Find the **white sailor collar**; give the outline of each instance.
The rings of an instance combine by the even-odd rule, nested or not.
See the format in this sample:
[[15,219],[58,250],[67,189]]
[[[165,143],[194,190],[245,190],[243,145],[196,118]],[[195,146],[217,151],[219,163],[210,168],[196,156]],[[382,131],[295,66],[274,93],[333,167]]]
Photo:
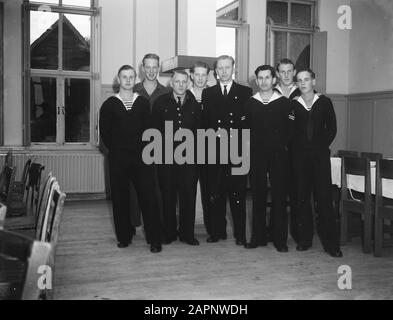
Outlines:
[[282,97],[282,95],[281,95],[275,91],[273,91],[273,95],[270,98],[268,102],[264,102],[261,97],[260,92],[258,92],[252,97],[257,100],[263,104],[265,105],[270,103]]
[[294,98],[296,100],[308,111],[310,111],[317,100],[319,99],[320,95],[321,94],[315,93],[314,96],[313,102],[311,106],[312,107],[308,107],[304,100],[301,96]]
[[[132,98],[132,102],[134,102],[139,95],[137,92],[134,92]],[[121,97],[119,93],[118,93],[114,96],[117,98],[122,102],[124,103],[124,101]]]
[[[279,84],[274,88],[277,90],[284,96],[285,96],[283,91],[280,85]],[[291,89],[289,95],[290,96],[297,88],[298,87],[294,84],[292,84]]]

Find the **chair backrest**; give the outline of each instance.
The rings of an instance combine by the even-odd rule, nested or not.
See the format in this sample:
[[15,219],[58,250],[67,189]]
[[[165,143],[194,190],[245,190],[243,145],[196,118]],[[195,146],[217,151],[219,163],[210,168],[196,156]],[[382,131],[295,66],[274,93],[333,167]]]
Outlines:
[[366,202],[371,201],[371,189],[370,166],[370,160],[367,158],[345,157],[342,159],[341,178],[341,187],[342,191],[341,194],[343,199],[347,199],[347,175],[353,175],[364,176],[365,180],[365,198]]
[[12,150],[10,149],[9,149],[5,157],[5,160],[4,165],[7,166],[12,166],[13,162]]
[[359,155],[360,154],[356,151],[348,150],[338,150],[337,153],[338,157],[358,157]]
[[14,167],[6,165],[7,166],[4,166],[2,174],[4,178],[2,187],[1,185],[1,189],[0,192],[2,192],[2,195],[5,200],[5,205],[9,206],[11,202],[12,196],[12,187],[14,183],[15,179],[15,171]]
[[42,171],[43,171],[45,167],[38,163],[32,163],[29,169],[29,173],[28,177],[29,177],[27,184],[27,188],[28,188],[26,196],[26,200],[24,199],[25,202],[27,206],[28,211],[32,213],[32,215],[36,216],[40,192],[41,178]]
[[6,216],[7,208],[4,204],[0,203],[0,229],[1,231],[4,227],[4,224]]
[[37,206],[36,209],[36,222],[35,220],[36,232],[35,237],[36,239],[40,239],[42,230],[41,231],[42,227],[45,217],[45,215],[52,185],[56,180],[56,178],[52,176],[52,173],[50,172],[47,177],[39,193]]
[[[38,272],[40,267],[45,266],[50,266],[49,263],[50,257],[53,253],[52,246],[50,243],[41,242],[33,240],[20,234],[4,230],[0,230],[0,252],[3,257],[15,259],[27,265],[19,271],[23,273],[19,278],[22,280],[21,287],[22,292],[17,292],[18,296],[15,296],[15,292],[10,293],[13,299],[37,300],[46,296],[46,289],[38,287],[39,279],[42,275]],[[3,271],[7,274],[7,270]],[[15,269],[10,271],[15,272]]]
[[393,180],[393,160],[383,159],[381,159],[377,161],[376,172],[376,207],[383,204],[383,198],[382,179],[388,179]]
[[365,152],[361,152],[360,155],[360,157],[367,158],[372,161],[376,161],[383,158],[383,154],[381,153]]
[[29,173],[29,169],[31,165],[32,161],[31,159],[28,159],[25,164],[24,167],[22,174],[21,181],[23,185],[27,185],[27,182]]
[[58,237],[61,218],[62,213],[64,205],[64,201],[66,196],[65,193],[61,192],[59,185],[56,180],[51,186],[50,193],[45,214],[42,225],[40,238],[37,240],[49,242],[56,248]]

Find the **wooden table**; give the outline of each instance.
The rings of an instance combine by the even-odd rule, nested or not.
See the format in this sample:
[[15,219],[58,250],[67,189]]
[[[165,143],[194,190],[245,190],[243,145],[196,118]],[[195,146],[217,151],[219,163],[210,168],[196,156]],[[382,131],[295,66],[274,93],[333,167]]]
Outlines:
[[[341,185],[341,158],[337,157],[331,157],[331,170],[332,184],[337,185],[340,189]],[[360,192],[364,192],[364,188],[365,180],[363,176],[351,175],[347,175],[347,185],[348,189],[351,189]],[[393,180],[387,179],[382,179],[382,183],[383,195],[384,197],[393,199]],[[371,192],[375,195],[376,170],[376,161],[370,161]]]

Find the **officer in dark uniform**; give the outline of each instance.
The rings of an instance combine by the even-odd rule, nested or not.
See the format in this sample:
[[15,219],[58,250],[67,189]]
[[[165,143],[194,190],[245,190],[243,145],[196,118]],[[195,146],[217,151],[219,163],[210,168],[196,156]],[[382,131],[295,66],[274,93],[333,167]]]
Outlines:
[[313,193],[317,204],[319,236],[324,249],[328,254],[334,257],[342,257],[339,241],[339,218],[337,212],[333,209],[330,152],[329,148],[336,135],[337,129],[336,118],[332,102],[327,96],[314,93],[314,88],[316,84],[314,71],[307,69],[298,72],[297,77],[298,85],[302,95],[291,101],[295,116],[295,131],[292,148],[293,156],[292,156],[297,193],[296,198],[297,207],[296,211],[297,215],[298,230],[297,251],[304,251],[312,247],[313,233],[313,217],[311,205],[311,193]]
[[293,130],[293,117],[289,100],[272,89],[276,80],[275,69],[267,64],[255,69],[256,81],[260,91],[247,101],[245,108],[247,123],[251,132],[250,152],[251,156],[251,184],[253,196],[252,233],[251,240],[245,248],[255,248],[259,246],[266,246],[267,242],[266,213],[267,179],[268,174],[271,187],[272,200],[271,217],[274,227],[271,234],[274,245],[279,252],[288,252],[287,242],[288,224],[286,206],[289,164],[288,147]]
[[[206,242],[216,242],[221,239],[225,240],[227,238],[226,227],[226,203],[227,197],[229,197],[234,229],[234,235],[237,245],[246,245],[245,232],[246,210],[245,203],[247,175],[232,175],[232,165],[229,160],[228,164],[221,164],[223,159],[218,160],[220,154],[219,141],[216,141],[217,145],[217,164],[208,164],[208,181],[210,197],[209,209],[210,227],[210,234]],[[245,119],[244,108],[244,104],[252,94],[252,89],[248,87],[237,84],[233,79],[234,66],[235,60],[229,56],[221,56],[217,58],[216,67],[216,72],[219,77],[219,83],[212,87],[205,89],[202,94],[203,114],[203,124],[205,129],[225,130],[229,139],[234,128],[240,130],[243,128]]]
[[[174,150],[183,142],[175,141],[177,142],[169,141],[167,136],[162,140],[165,141],[164,145],[163,154],[170,152],[174,155],[173,163],[164,163],[158,166],[158,176],[163,202],[163,214],[164,232],[165,236],[164,243],[168,244],[176,240],[178,234],[180,241],[192,245],[200,245],[194,235],[195,213],[196,198],[198,175],[198,167],[196,163],[195,150],[191,158],[191,162],[179,163],[183,159],[178,159],[177,154]],[[178,70],[173,73],[171,82],[174,91],[163,95],[157,99],[153,106],[152,118],[153,126],[159,130],[165,136],[165,126],[172,125],[174,133],[186,129],[191,132],[194,138],[191,143],[195,141],[197,129],[200,127],[201,107],[191,92],[187,91],[188,79],[188,74],[182,70]],[[179,227],[177,231],[176,206],[178,196],[179,200]],[[189,157],[185,154],[185,158]],[[195,144],[192,147],[194,150]]]

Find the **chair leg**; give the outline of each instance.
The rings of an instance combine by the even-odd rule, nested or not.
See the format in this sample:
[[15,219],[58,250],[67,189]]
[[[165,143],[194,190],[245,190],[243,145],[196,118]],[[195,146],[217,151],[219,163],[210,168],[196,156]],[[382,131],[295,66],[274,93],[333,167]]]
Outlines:
[[365,213],[364,216],[364,222],[363,220],[364,226],[364,235],[363,233],[364,241],[363,252],[366,253],[370,253],[371,251],[371,238],[372,232],[371,227],[372,229],[372,223],[371,214],[369,213]]
[[383,232],[383,219],[380,219],[376,214],[375,219],[375,231],[374,238],[375,236],[374,245],[374,256],[376,257],[380,257],[382,253]]
[[341,208],[341,230],[340,235],[341,241],[341,245],[345,245],[347,241],[348,237],[348,215],[346,211]]

